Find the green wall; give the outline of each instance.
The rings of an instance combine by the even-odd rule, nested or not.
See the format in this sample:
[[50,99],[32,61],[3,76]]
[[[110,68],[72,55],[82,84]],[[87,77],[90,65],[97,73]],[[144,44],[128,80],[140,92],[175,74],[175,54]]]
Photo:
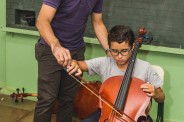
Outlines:
[[184,69],[184,55],[180,55],[164,53],[157,52],[141,51],[140,55],[139,56],[140,58],[150,62],[153,64],[159,65],[162,66],[165,72],[164,82],[164,86],[163,88],[166,96],[165,105],[165,119],[172,120],[177,122],[181,122],[184,121],[184,113],[183,108],[184,108],[182,104],[183,104],[184,100],[182,96],[184,95],[184,91],[182,86],[184,85],[183,79]]
[[[6,38],[5,32],[0,31],[0,87],[5,85],[5,36]],[[1,29],[3,25],[4,27],[6,23],[4,22],[6,21],[5,16],[6,11],[5,10],[5,6],[4,8],[5,4],[5,0],[3,0],[2,2],[1,0],[0,8],[0,12],[1,10],[0,15],[0,27]]]
[[34,92],[38,91],[36,89],[37,71],[37,66],[36,61],[34,55],[34,46],[38,37],[27,35],[21,34],[7,33],[6,38],[6,86],[10,88],[20,88],[25,87],[25,90],[28,92]]
[[[26,92],[37,92],[37,65],[36,61],[34,57],[34,45],[38,39],[37,32],[33,32],[31,31],[27,32],[24,30],[12,30],[5,27],[5,17],[6,19],[5,12],[5,0],[2,0],[0,6],[0,21],[0,27],[0,87],[4,87],[3,88],[4,93],[8,94],[17,88],[22,88],[23,86],[26,90]],[[160,51],[156,49],[151,51],[152,45],[147,47],[151,49],[143,49],[139,51],[138,57],[144,60],[148,61],[153,64],[159,65],[163,67],[165,72],[165,80],[163,89],[166,95],[165,106],[165,120],[176,122],[184,122],[184,108],[182,105],[184,102],[184,92],[183,88],[184,84],[183,76],[184,72],[184,53],[176,53],[179,52],[184,52],[183,50],[175,50],[173,54],[173,49],[169,48],[165,48],[170,52]],[[105,55],[100,45],[91,43],[97,43],[92,39],[87,39],[86,59],[90,59],[96,57]],[[151,114],[155,119],[156,113],[156,108],[155,103],[152,108]],[[86,74],[85,77],[87,80],[91,80],[98,79],[98,77],[89,78]]]

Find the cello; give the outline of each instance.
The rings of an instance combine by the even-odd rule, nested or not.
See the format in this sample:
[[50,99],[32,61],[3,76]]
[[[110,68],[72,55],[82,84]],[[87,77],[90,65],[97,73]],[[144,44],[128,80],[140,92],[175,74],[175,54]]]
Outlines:
[[145,28],[141,28],[140,30],[140,34],[136,42],[131,56],[124,76],[117,76],[111,77],[105,81],[104,82],[101,86],[99,93],[112,104],[113,104],[113,108],[110,107],[102,102],[101,103],[101,116],[99,120],[99,122],[142,122],[148,121],[146,117],[148,113],[150,108],[151,98],[147,96],[145,92],[143,92],[140,88],[141,85],[145,83],[145,82],[140,79],[132,77],[132,74],[138,50],[142,43],[144,36],[146,32]]
[[[138,50],[144,40],[147,43],[152,40],[152,38],[144,36],[146,32],[145,28],[140,28],[139,33],[138,39],[135,43],[135,47],[132,53],[124,78],[121,76],[112,77],[105,81],[101,86],[100,90],[100,94],[87,96],[87,92],[89,91],[85,91],[86,96],[89,97],[96,97],[100,96],[102,98],[98,98],[102,101],[102,113],[99,122],[109,121],[110,122],[122,122],[129,121],[127,122],[141,121],[146,120],[146,116],[148,113],[147,108],[150,108],[149,104],[151,100],[140,88],[141,83],[142,84],[146,82],[136,78],[132,78],[131,75],[133,70],[134,64]],[[86,101],[89,99],[78,98],[81,96],[78,93],[76,97],[82,101],[89,103],[90,101]],[[91,106],[85,107],[87,108],[96,106],[96,102],[94,106],[93,101],[91,101]],[[140,102],[135,101],[138,104],[134,105],[135,98],[136,100],[141,99]],[[82,110],[80,108],[77,113],[80,111],[82,114]],[[78,106],[81,106],[81,104],[77,102],[74,103],[78,103]],[[81,87],[80,86],[80,90],[85,88]],[[82,106],[85,106],[85,104],[82,104]],[[92,110],[93,109],[89,109],[88,111]],[[86,114],[86,112],[83,113]]]

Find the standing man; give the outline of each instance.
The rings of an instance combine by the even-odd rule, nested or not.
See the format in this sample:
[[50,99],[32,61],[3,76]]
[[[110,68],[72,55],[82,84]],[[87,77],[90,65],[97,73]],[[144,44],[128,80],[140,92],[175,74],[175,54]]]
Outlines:
[[93,27],[97,37],[102,46],[104,50],[108,49],[107,31],[102,19],[102,8],[103,0],[43,0],[43,4],[41,8],[40,12],[38,16],[36,25],[41,36],[38,42],[35,46],[35,56],[38,62],[38,101],[35,108],[34,118],[34,122],[51,122],[52,110],[55,100],[58,99],[58,108],[56,114],[56,118],[57,122],[72,122],[72,109],[73,101],[76,91],[78,85],[76,81],[68,75],[68,73],[62,67],[68,67],[72,65],[71,60],[74,59],[79,61],[84,60],[85,44],[83,38],[87,21],[89,15],[91,15]]

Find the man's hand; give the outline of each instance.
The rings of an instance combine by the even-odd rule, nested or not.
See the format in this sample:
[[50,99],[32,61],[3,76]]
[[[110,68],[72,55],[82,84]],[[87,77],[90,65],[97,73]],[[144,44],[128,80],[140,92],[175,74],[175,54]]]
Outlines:
[[71,64],[71,59],[72,61],[71,55],[69,50],[65,48],[60,45],[56,46],[51,46],[51,48],[52,52],[56,59],[58,63],[64,67],[70,66]]
[[75,73],[75,76],[79,76],[82,75],[82,71],[80,69],[78,64],[76,60],[72,60],[71,65],[69,66],[67,66],[67,72],[71,75]]

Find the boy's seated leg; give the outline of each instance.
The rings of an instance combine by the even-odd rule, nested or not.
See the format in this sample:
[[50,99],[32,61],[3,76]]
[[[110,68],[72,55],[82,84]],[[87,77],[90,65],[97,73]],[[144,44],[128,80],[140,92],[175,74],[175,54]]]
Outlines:
[[99,109],[93,113],[89,116],[86,118],[81,120],[83,121],[80,122],[98,122],[98,121],[100,117],[101,113],[100,109]]

